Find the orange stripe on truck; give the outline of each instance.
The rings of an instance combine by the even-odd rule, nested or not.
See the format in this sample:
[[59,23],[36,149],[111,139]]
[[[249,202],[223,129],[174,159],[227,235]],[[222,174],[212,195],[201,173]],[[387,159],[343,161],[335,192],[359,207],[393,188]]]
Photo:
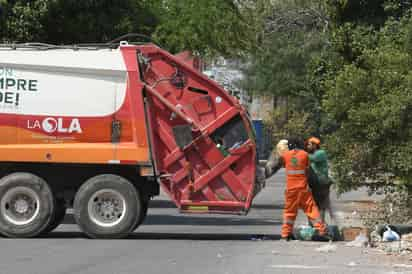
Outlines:
[[116,148],[116,145],[111,143],[93,144],[86,144],[77,143],[73,144],[40,144],[27,145],[23,144],[9,145],[0,145],[0,151],[2,151],[0,158],[0,162],[47,162],[70,163],[96,163],[107,164],[109,160],[124,160],[138,162],[144,162],[149,161],[149,152],[148,148],[132,147],[123,146]]

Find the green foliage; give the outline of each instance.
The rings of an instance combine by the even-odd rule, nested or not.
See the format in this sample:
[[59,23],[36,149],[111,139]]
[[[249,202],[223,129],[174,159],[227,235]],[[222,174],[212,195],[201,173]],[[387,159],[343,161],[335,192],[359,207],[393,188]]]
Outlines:
[[[278,98],[287,98],[289,105],[285,112],[304,114],[302,117],[316,126],[309,126],[311,133],[306,130],[301,130],[300,134],[318,134],[321,127],[321,121],[324,116],[320,107],[323,91],[322,87],[324,80],[324,75],[330,66],[329,57],[331,53],[326,31],[327,19],[323,9],[322,1],[296,1],[290,0],[275,2],[267,16],[263,34],[256,51],[251,54],[250,64],[246,71],[247,77],[242,85],[253,94],[270,94]],[[290,122],[282,121],[282,127],[277,122],[276,114],[272,120],[272,126],[275,135],[290,133],[289,127],[298,121],[293,120],[294,115],[288,115]],[[284,134],[282,138],[288,136]],[[281,116],[285,116],[284,112]]]
[[187,0],[183,1],[171,0],[167,1],[159,0],[85,0],[81,1],[69,0],[18,0],[12,1],[0,0],[0,41],[7,42],[44,42],[57,44],[90,43],[106,42],[127,33],[139,33],[151,36],[164,47],[174,53],[185,50],[191,50],[203,56],[213,56],[220,55],[232,57],[241,55],[253,45],[252,41],[257,40],[256,27],[260,20],[258,14],[268,0],[260,0],[254,3],[247,1],[240,3],[236,1],[222,1],[218,0],[204,1]]
[[412,1],[408,0],[386,0],[383,5],[385,12],[390,16],[394,16],[392,17],[398,18],[402,17],[412,6]]
[[24,40],[29,41],[42,36],[44,32],[41,21],[47,13],[48,9],[48,0],[39,0],[35,1],[21,0],[15,1],[4,1],[0,2],[1,8],[0,24],[2,28],[1,34],[2,34],[4,40],[9,41],[22,41]]
[[265,46],[265,51],[259,52],[257,56],[253,59],[253,63],[248,69],[248,74],[249,79],[246,80],[249,88],[259,93],[268,93],[280,96],[292,95],[293,96],[298,96],[303,92],[307,90],[306,73],[307,75],[307,65],[311,57],[308,51],[310,47],[316,47],[315,41],[308,40],[305,44],[301,43],[305,34],[302,32],[289,32],[291,33],[280,32],[268,37]]
[[325,0],[325,9],[326,9],[334,27],[338,27],[347,23],[351,23],[357,25],[365,25],[369,26],[380,27],[385,24],[386,21],[392,17],[401,18],[412,6],[412,1],[408,0]]
[[[327,92],[324,102],[324,107],[330,118],[336,121],[339,127],[329,138],[329,150],[335,162],[336,174],[339,183],[342,189],[348,189],[356,187],[366,182],[380,186],[390,185],[396,181],[402,184],[411,184],[412,174],[412,167],[409,163],[412,159],[412,95],[411,91],[412,85],[412,60],[409,49],[410,45],[410,33],[411,22],[408,16],[400,20],[388,20],[382,28],[369,34],[363,34],[368,41],[375,41],[369,45],[359,50],[356,60],[343,66],[327,84]],[[361,27],[357,27],[352,32],[362,31]]]
[[273,140],[279,140],[287,138],[289,136],[300,136],[305,139],[312,135],[316,128],[316,124],[314,122],[311,118],[311,114],[300,111],[290,111],[286,120],[283,112],[278,110],[274,110],[270,116],[270,120],[265,121],[266,126],[268,126],[272,133]]
[[[293,134],[308,135],[317,134],[323,137],[331,158],[334,175],[340,191],[346,191],[366,184],[373,189],[395,185],[409,187],[412,183],[412,78],[412,24],[411,15],[412,1],[378,0],[380,1],[356,0],[291,1],[275,1],[272,16],[267,17],[263,38],[258,46],[258,50],[252,54],[246,87],[256,93],[272,94],[278,97],[290,98],[287,112],[276,110],[269,122],[277,139]],[[318,13],[312,12],[315,6]]]
[[249,29],[247,18],[243,17],[237,5],[232,1],[211,0],[207,1],[187,0],[183,1],[177,0],[172,0],[163,2],[163,12],[160,18],[160,23],[154,34],[156,40],[165,45],[173,52],[178,52],[184,50],[191,50],[201,55],[205,55],[214,56],[218,54],[225,56],[238,56],[243,50],[247,49],[249,45],[247,31]]
[[46,41],[53,43],[64,43],[68,44],[81,42],[85,43],[102,42],[108,41],[112,39],[127,33],[134,32],[145,34],[149,34],[153,31],[157,23],[157,19],[150,9],[144,3],[144,1],[124,0],[109,1],[105,0],[85,0],[81,1],[71,0],[55,0],[53,1],[48,1],[48,13],[46,18],[42,22],[47,32]]
[[117,1],[97,0],[86,0],[82,1],[66,0],[37,0],[31,1],[27,0],[7,1],[2,0],[1,5],[0,23],[2,27],[0,40],[8,42],[44,42],[60,44],[96,42],[105,42],[126,33],[132,32],[136,32],[149,34],[154,31],[157,24],[156,16],[152,13],[145,1],[121,0]]
[[351,23],[356,23],[372,25],[378,25],[382,24],[385,20],[387,15],[385,12],[384,6],[385,0],[326,0],[327,6],[328,11],[333,23],[336,25],[339,25],[350,22]]
[[282,1],[272,7],[272,13],[267,19],[264,34],[264,38],[259,43],[258,50],[252,53],[251,60],[251,64],[247,71],[248,78],[246,80],[245,86],[253,92],[271,94],[277,96],[290,96],[295,97],[308,95],[310,83],[307,78],[309,72],[311,60],[319,56],[325,47],[325,36],[323,35],[321,25],[322,15],[312,10],[318,5],[308,6],[307,1]]
[[376,43],[375,32],[372,26],[363,25],[357,26],[353,23],[345,23],[334,30],[331,34],[331,43],[335,52],[347,63],[357,62],[359,57],[365,49],[373,48]]

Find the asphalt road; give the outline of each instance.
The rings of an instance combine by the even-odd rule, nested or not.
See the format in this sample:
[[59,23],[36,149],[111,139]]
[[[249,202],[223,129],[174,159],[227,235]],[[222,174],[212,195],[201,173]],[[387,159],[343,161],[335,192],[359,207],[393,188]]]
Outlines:
[[397,265],[395,261],[366,249],[345,247],[343,243],[335,243],[336,251],[329,253],[321,253],[315,250],[326,244],[317,242],[279,242],[284,185],[282,172],[269,180],[266,188],[258,195],[248,216],[188,215],[180,215],[172,203],[163,195],[152,201],[148,217],[143,225],[126,240],[90,240],[85,238],[70,218],[54,232],[42,238],[30,239],[0,239],[0,274],[29,274],[33,273],[50,274],[100,273],[105,274],[141,274],[176,273],[182,274],[225,273],[235,274],[299,273],[412,273],[412,267]]

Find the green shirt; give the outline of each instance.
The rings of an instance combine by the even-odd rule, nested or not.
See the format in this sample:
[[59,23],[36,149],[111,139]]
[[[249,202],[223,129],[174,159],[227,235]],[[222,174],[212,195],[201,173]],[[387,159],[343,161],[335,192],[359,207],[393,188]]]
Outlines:
[[328,162],[327,155],[325,151],[321,149],[314,151],[314,153],[310,154],[309,153],[309,158],[311,167],[319,179],[321,183],[324,179],[328,180]]

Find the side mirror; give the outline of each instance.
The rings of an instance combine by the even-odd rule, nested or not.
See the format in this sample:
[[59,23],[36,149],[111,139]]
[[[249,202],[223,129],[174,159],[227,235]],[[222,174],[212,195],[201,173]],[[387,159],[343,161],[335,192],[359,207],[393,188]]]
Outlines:
[[173,127],[173,132],[175,139],[176,142],[180,149],[182,149],[191,143],[192,143],[193,139],[192,133],[192,129],[191,125],[179,125]]

